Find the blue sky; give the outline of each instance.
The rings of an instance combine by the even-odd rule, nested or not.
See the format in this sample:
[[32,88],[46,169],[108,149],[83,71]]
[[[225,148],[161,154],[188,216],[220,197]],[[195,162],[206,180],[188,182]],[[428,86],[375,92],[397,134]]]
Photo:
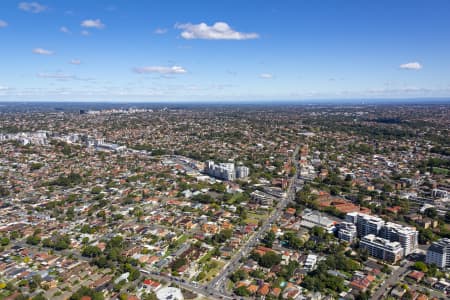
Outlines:
[[275,100],[446,97],[450,97],[450,0],[379,0],[375,1],[355,0],[282,0],[172,1],[81,0],[73,1],[23,1],[1,0],[0,13],[0,101],[49,100],[97,101],[184,101]]

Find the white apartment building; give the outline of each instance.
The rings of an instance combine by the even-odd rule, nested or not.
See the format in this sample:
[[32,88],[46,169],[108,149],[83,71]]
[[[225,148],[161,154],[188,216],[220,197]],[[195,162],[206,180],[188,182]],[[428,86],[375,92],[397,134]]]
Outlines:
[[403,254],[404,250],[399,242],[392,242],[386,239],[378,237],[373,234],[369,234],[362,238],[360,242],[360,248],[367,250],[369,255],[389,262],[394,263],[403,258]]
[[338,238],[351,244],[357,236],[357,231],[356,227],[353,223],[347,222],[341,222],[338,226]]
[[346,214],[346,221],[356,224],[358,237],[362,238],[370,234],[386,239],[392,242],[399,242],[403,249],[403,255],[406,256],[415,251],[418,247],[418,232],[414,227],[404,226],[400,224],[390,222],[386,222],[377,216],[373,216],[355,212]]
[[242,166],[235,167],[235,163],[221,163],[217,164],[213,161],[206,161],[204,172],[212,176],[223,180],[232,181],[238,178],[245,178],[249,176],[250,171],[248,167]]
[[434,264],[440,268],[444,269],[446,268],[450,268],[450,238],[443,238],[433,243],[428,249],[426,256],[426,264]]

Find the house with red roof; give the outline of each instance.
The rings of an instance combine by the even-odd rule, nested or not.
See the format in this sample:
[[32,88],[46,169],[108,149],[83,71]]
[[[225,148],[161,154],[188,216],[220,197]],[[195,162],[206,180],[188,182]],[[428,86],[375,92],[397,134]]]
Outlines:
[[425,275],[424,273],[420,271],[414,270],[415,271],[411,271],[407,276],[407,277],[412,279],[416,281],[416,282],[420,282],[424,277]]

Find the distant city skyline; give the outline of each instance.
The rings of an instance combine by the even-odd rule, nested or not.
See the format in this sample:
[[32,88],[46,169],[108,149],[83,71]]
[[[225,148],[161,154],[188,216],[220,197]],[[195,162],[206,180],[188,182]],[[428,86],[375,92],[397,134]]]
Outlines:
[[3,0],[0,15],[0,101],[157,101],[244,101],[338,99],[351,99],[450,98],[450,2],[443,0],[318,1],[236,1],[138,1],[59,1],[51,0],[21,1]]

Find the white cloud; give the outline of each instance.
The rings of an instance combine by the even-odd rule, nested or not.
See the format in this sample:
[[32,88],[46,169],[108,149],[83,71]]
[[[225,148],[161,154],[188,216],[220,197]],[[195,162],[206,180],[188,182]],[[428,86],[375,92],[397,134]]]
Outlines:
[[82,27],[91,28],[103,29],[105,26],[101,21],[100,19],[94,19],[96,20],[91,19],[87,19],[87,20],[82,21],[81,25]]
[[239,40],[256,39],[260,36],[256,33],[245,33],[236,31],[231,28],[227,23],[223,22],[217,22],[210,26],[209,27],[206,23],[194,24],[189,23],[185,24],[176,24],[175,28],[183,30],[180,36],[185,39],[195,39],[218,40]]
[[164,28],[159,28],[155,29],[154,33],[157,34],[163,34],[167,33],[168,29]]
[[147,66],[143,67],[138,67],[134,68],[135,72],[140,74],[149,73],[170,74],[183,74],[187,73],[187,70],[180,66],[173,66],[169,67],[163,66]]
[[6,21],[2,20],[0,20],[0,28],[3,28],[8,26],[8,23]]
[[77,59],[73,59],[68,63],[75,65],[80,65],[81,64],[81,60]]
[[68,80],[75,79],[77,78],[73,75],[62,73],[39,73],[38,72],[37,77],[42,78],[55,79],[64,80]]
[[38,13],[46,11],[48,8],[45,6],[36,2],[20,2],[18,8],[21,10],[28,12],[34,13]]
[[85,36],[89,36],[90,34],[90,32],[86,30],[82,30],[81,33],[81,35]]
[[9,93],[11,89],[9,87],[0,85],[0,96],[6,96],[8,93],[9,95]]
[[423,68],[423,66],[418,62],[410,62],[408,63],[402,64],[399,66],[401,69],[412,70],[419,70]]
[[67,33],[65,34],[70,34],[71,32],[67,27],[63,26],[61,27],[60,28],[60,32]]
[[265,79],[272,79],[273,77],[273,75],[269,73],[261,73],[259,76],[260,78]]
[[52,51],[41,48],[36,48],[32,50],[33,53],[41,55],[52,55],[55,53]]
[[39,78],[50,79],[54,79],[62,81],[74,80],[83,81],[91,81],[91,82],[96,79],[92,78],[79,77],[75,75],[65,73],[61,72],[58,72],[54,73],[37,73],[36,77],[37,76]]

